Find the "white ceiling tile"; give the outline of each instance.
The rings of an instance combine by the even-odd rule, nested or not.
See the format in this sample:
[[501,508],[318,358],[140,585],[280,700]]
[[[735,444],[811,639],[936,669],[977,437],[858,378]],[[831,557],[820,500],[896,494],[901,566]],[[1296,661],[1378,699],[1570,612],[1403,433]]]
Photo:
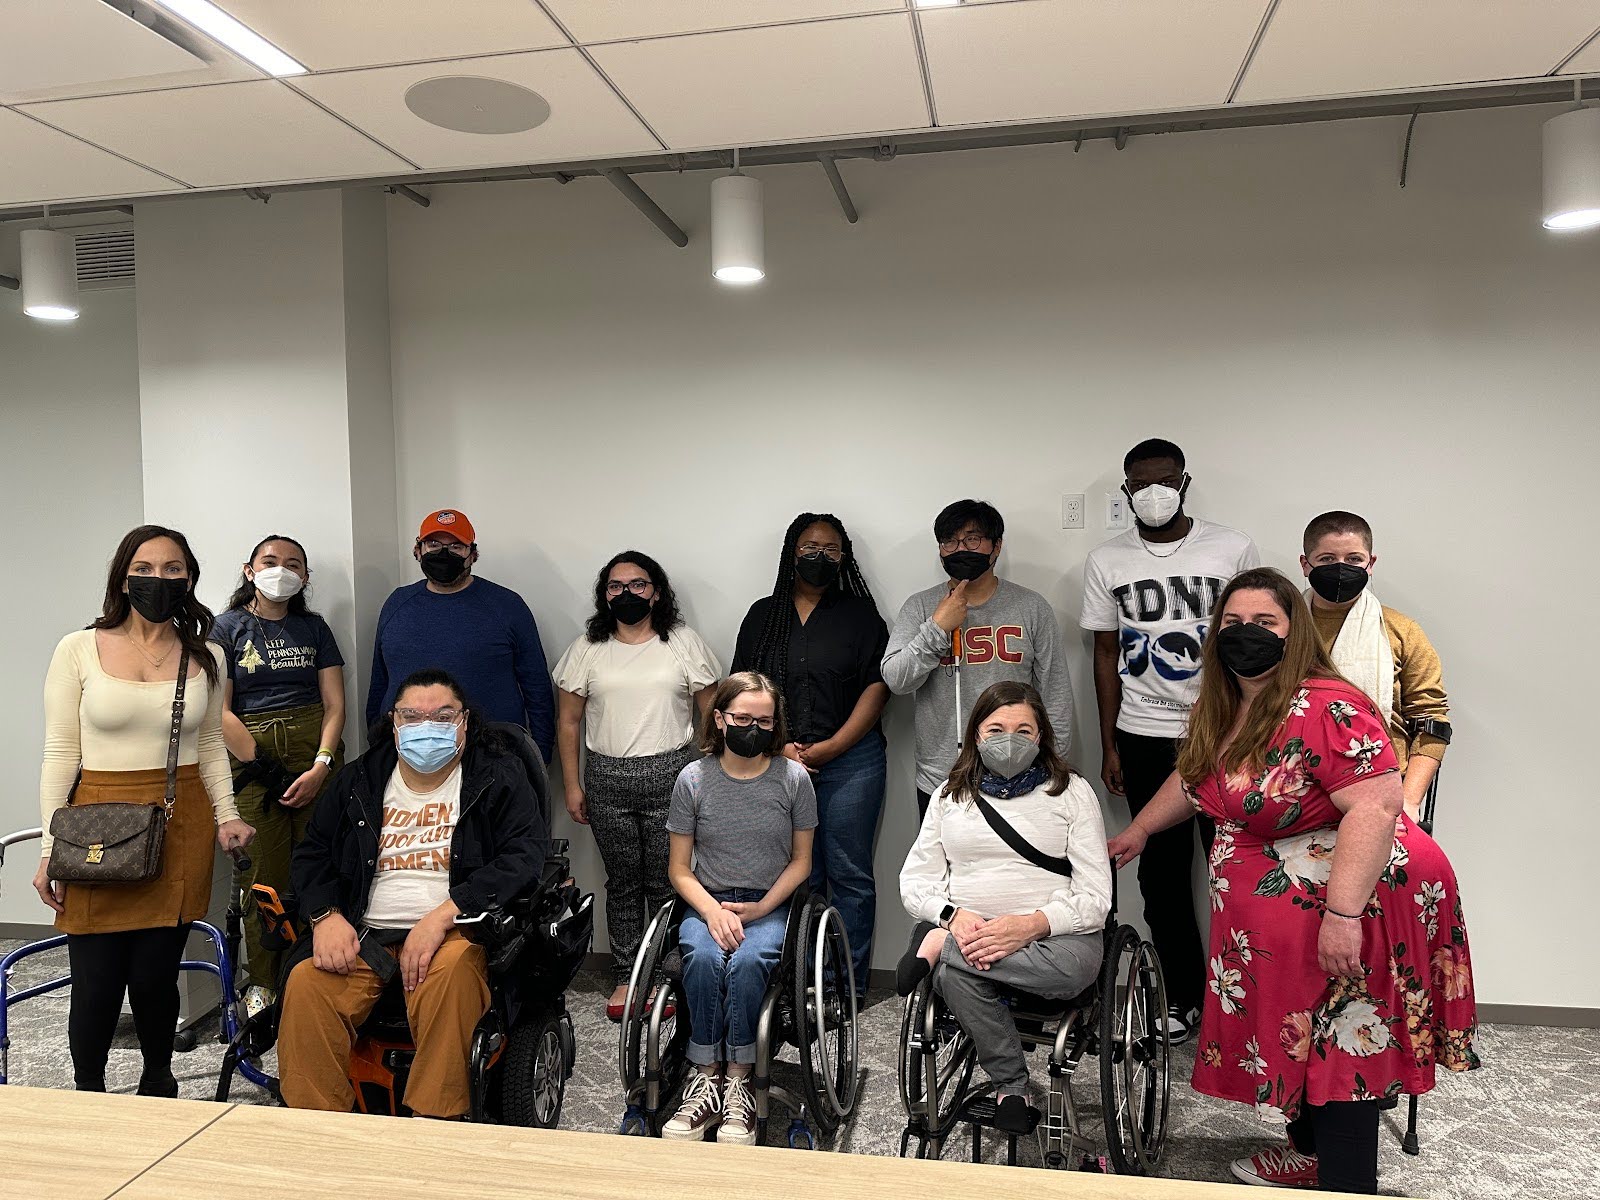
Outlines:
[[1540,0],[1536,3],[1490,3],[1478,0],[1281,0],[1236,98],[1241,103],[1347,95],[1543,76],[1600,24],[1600,4],[1593,0]]
[[544,0],[550,10],[580,42],[618,40],[707,31],[876,12],[904,10],[904,0]]
[[[1600,73],[1600,36],[1596,36],[1575,55],[1562,69],[1562,74],[1596,75]],[[1600,85],[1592,90],[1600,93]]]
[[1266,8],[1266,0],[1210,0],[1204,4],[1174,6],[1166,0],[1029,0],[923,10],[921,20],[938,117],[941,126],[1143,112],[1223,104]]
[[0,205],[10,205],[155,193],[183,190],[170,180],[18,113],[0,108],[0,160],[6,167],[0,174]]
[[[514,55],[383,68],[301,78],[294,82],[327,107],[426,169],[536,163],[659,151],[659,144],[574,48]],[[438,127],[414,115],[404,104],[405,90],[421,80],[454,75],[483,76],[518,84],[536,92],[550,104],[550,117],[544,124],[523,133],[489,135],[459,132]]]
[[203,70],[206,62],[100,0],[0,0],[0,24],[6,31],[0,42],[0,78],[7,92],[25,92],[95,83],[110,79]]
[[785,141],[926,127],[928,118],[908,15],[898,14],[761,28],[601,46],[591,51],[599,64],[671,148],[682,150]]
[[470,0],[470,4],[441,3],[437,0],[216,0],[224,8],[252,30],[315,71],[521,51],[569,45],[559,29],[532,0]]
[[206,187],[405,173],[409,165],[275,80],[22,105],[21,110],[77,135],[196,186]]

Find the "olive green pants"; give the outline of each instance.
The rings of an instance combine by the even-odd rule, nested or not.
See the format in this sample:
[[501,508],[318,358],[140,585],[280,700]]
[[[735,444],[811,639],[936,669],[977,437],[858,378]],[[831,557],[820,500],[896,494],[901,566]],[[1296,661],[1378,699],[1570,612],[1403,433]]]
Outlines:
[[[248,851],[252,868],[247,872],[236,872],[235,880],[244,897],[244,930],[248,984],[276,991],[281,961],[280,953],[266,951],[261,944],[261,927],[251,889],[256,882],[276,888],[280,895],[288,891],[291,852],[304,836],[315,800],[295,809],[275,801],[267,802],[263,785],[254,781],[235,796],[240,816],[257,831]],[[318,751],[324,711],[320,703],[296,708],[240,715],[240,719],[254,738],[258,747],[278,757],[294,779],[312,766]],[[343,748],[342,741],[335,748],[335,759],[329,779],[341,769]],[[243,764],[233,761],[235,772]]]

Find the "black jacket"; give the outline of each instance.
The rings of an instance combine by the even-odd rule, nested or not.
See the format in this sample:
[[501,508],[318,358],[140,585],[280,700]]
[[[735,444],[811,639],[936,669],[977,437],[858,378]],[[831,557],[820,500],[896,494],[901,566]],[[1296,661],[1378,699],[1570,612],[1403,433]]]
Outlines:
[[[513,750],[498,753],[479,747],[469,748],[464,759],[460,809],[451,842],[450,895],[462,913],[475,913],[510,901],[531,889],[541,876],[548,849],[548,827],[524,765]],[[317,800],[304,839],[293,852],[290,873],[298,911],[307,917],[334,906],[358,928],[365,913],[377,862],[384,792],[399,760],[394,741],[385,737],[343,768],[326,793]]]

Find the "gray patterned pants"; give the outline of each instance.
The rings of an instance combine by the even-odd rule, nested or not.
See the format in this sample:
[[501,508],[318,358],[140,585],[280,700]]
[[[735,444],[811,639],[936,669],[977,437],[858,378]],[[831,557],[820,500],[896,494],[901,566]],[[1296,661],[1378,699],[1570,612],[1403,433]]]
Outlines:
[[627,983],[649,917],[674,894],[667,874],[669,838],[665,825],[674,784],[683,767],[700,756],[692,744],[662,754],[632,758],[614,758],[589,751],[586,756],[584,784],[590,825],[606,871],[606,916],[615,983]]

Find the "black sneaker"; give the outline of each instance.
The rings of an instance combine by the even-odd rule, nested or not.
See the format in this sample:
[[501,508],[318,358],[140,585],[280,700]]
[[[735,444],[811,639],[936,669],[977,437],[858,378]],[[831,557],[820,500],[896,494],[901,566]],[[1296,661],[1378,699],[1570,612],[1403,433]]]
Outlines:
[[1187,1041],[1192,1034],[1199,1021],[1199,1010],[1195,1008],[1185,1010],[1175,1006],[1167,1010],[1165,1023],[1169,1044],[1175,1046]]

